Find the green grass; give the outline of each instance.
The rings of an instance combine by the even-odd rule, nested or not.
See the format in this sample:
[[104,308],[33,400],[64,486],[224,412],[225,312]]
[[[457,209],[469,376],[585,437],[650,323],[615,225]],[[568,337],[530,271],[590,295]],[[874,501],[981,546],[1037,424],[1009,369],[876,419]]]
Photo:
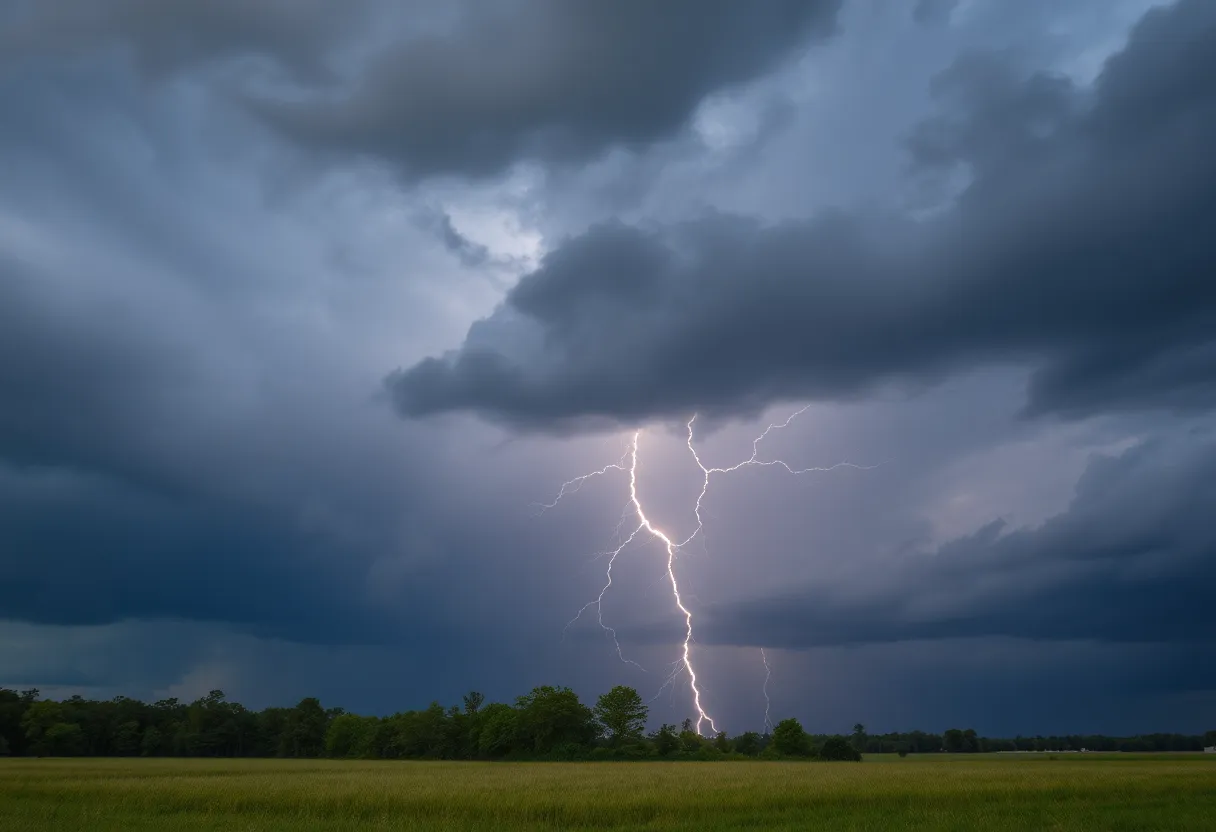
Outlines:
[[10,832],[53,830],[314,830],[714,829],[1087,830],[1216,829],[1216,759],[1211,755],[1059,755],[988,755],[977,757],[875,755],[863,763],[630,763],[502,764],[406,762],[0,759],[0,829]]

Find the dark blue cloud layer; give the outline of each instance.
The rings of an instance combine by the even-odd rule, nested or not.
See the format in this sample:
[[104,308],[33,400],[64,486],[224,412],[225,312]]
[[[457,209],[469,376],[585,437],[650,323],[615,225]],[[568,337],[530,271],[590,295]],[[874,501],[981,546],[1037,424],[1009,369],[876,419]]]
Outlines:
[[[1000,637],[1033,640],[1188,644],[1204,656],[1216,649],[1216,611],[1204,600],[1216,592],[1216,487],[1216,442],[1208,433],[1171,443],[1150,442],[1115,457],[1100,457],[1090,464],[1068,509],[1035,528],[1008,530],[1000,520],[934,551],[907,555],[904,562],[868,589],[842,595],[813,586],[781,596],[710,610],[701,629],[701,638],[719,643],[779,645],[794,648],[941,639]],[[1216,684],[1210,673],[1203,684]]]
[[308,148],[345,155],[354,154],[387,161],[410,180],[437,175],[492,176],[523,160],[557,163],[584,163],[617,146],[644,146],[667,138],[684,128],[701,100],[714,91],[742,84],[768,72],[810,38],[832,32],[840,0],[757,0],[744,4],[721,0],[671,0],[659,6],[646,0],[622,0],[607,6],[592,0],[539,0],[527,3],[476,7],[445,34],[402,39],[372,62],[349,95],[297,102],[252,98],[249,106],[285,137]]
[[[250,232],[267,261],[241,257],[206,186],[218,171],[255,182],[284,155],[264,130],[341,165],[370,155],[407,177],[485,178],[524,162],[571,167],[623,146],[637,152],[681,134],[704,96],[756,81],[832,30],[838,3],[688,4],[689,12],[651,27],[652,4],[635,4],[613,29],[584,4],[528,2],[507,27],[532,45],[539,76],[498,72],[517,47],[455,13],[442,50],[418,49],[418,31],[383,28],[384,59],[370,62],[351,38],[389,4],[174,3],[61,1],[0,8],[0,324],[0,619],[34,622],[42,633],[147,630],[198,627],[187,650],[176,631],[125,648],[142,659],[141,684],[207,667],[212,642],[258,642],[247,656],[295,655],[262,676],[277,697],[358,688],[340,703],[394,710],[396,692],[452,698],[469,685],[501,697],[573,674],[600,688],[620,681],[618,665],[594,666],[575,637],[556,646],[591,514],[528,524],[529,484],[548,472],[502,471],[495,455],[472,452],[452,471],[440,436],[376,410],[374,368],[364,389],[337,355],[352,335],[328,315],[359,287],[342,274],[296,306],[297,261]],[[934,83],[940,111],[906,139],[911,161],[929,192],[963,170],[972,182],[956,204],[921,222],[842,214],[774,227],[742,216],[714,216],[683,224],[605,223],[558,246],[457,353],[396,374],[388,390],[408,416],[467,410],[530,429],[549,430],[594,418],[628,422],[700,409],[733,416],[788,397],[860,398],[889,379],[921,381],[996,361],[1032,366],[1031,412],[1074,415],[1168,408],[1206,413],[1213,403],[1213,177],[1213,6],[1191,0],[1148,15],[1090,92],[1053,76],[1023,77],[993,58],[966,57]],[[697,607],[702,644],[819,647],[836,658],[915,643],[948,652],[961,643],[1041,645],[1047,652],[1080,643],[1127,652],[1123,689],[1198,696],[1210,688],[1212,560],[1213,448],[1203,437],[1189,446],[1152,443],[1091,467],[1070,510],[1037,529],[987,530],[876,576],[863,594],[820,585],[755,603]],[[137,671],[118,657],[77,669],[69,659],[13,669],[0,682],[121,685]],[[443,210],[420,219],[468,269],[496,266],[498,255],[456,230]],[[714,692],[759,695],[756,680],[704,653]],[[979,702],[1008,681],[980,667],[967,688]],[[308,93],[291,106],[266,92],[281,82]],[[420,87],[419,62],[449,82]],[[514,91],[511,99],[485,95],[487,78]],[[233,90],[264,122],[232,111]],[[414,309],[404,310],[401,330],[426,326]],[[290,333],[293,314],[326,320]],[[813,673],[784,690],[813,690]],[[1146,641],[1169,660],[1145,659]],[[473,428],[453,444],[485,439]],[[276,212],[296,207],[279,192]]]
[[463,348],[392,374],[387,383],[402,414],[413,417],[463,409],[518,426],[545,429],[592,417],[634,422],[702,410],[746,414],[776,399],[859,397],[890,380],[931,378],[958,368],[1012,360],[1037,368],[1030,387],[1029,412],[1079,415],[1138,408],[1207,409],[1216,403],[1216,243],[1209,231],[1216,221],[1216,98],[1209,80],[1216,72],[1216,7],[1202,0],[1185,0],[1172,8],[1152,10],[1133,31],[1126,49],[1109,60],[1091,95],[1064,78],[1038,74],[1024,81],[998,59],[963,57],[934,82],[943,110],[908,137],[917,173],[930,178],[963,170],[972,180],[955,205],[924,221],[836,214],[773,226],[729,214],[657,229],[606,223],[561,244],[511,291],[498,313],[472,327]]

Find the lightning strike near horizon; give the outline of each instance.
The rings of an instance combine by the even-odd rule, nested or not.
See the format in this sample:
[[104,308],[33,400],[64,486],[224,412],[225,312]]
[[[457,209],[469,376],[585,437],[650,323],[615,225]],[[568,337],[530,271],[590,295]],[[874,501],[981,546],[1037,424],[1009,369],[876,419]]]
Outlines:
[[[694,444],[695,413],[687,423],[687,446],[703,477],[702,486],[694,505],[695,527],[688,537],[678,542],[653,524],[646,512],[638,493],[637,476],[641,430],[633,432],[628,452],[616,462],[563,483],[556,497],[550,503],[536,503],[542,513],[557,506],[562,499],[579,490],[586,481],[616,471],[627,472],[629,477],[629,499],[617,528],[617,540],[631,512],[636,522],[632,530],[618,546],[601,554],[609,557],[603,586],[595,599],[584,605],[565,627],[567,631],[589,608],[596,607],[598,625],[612,638],[619,659],[644,670],[640,664],[624,656],[616,631],[603,621],[603,599],[613,583],[612,571],[618,556],[643,533],[662,544],[666,553],[666,572],[675,605],[684,618],[685,630],[680,659],[673,663],[673,669],[655,697],[687,672],[693,704],[697,712],[696,731],[701,734],[706,723],[715,734],[718,726],[702,704],[702,692],[692,659],[693,615],[684,602],[675,570],[676,554],[705,531],[701,510],[713,475],[731,473],[750,466],[770,467],[778,466],[795,475],[816,472],[826,472],[847,467],[866,471],[876,467],[843,462],[831,466],[796,469],[781,459],[761,460],[758,446],[772,431],[785,428],[808,409],[808,405],[790,415],[784,422],[770,424],[753,440],[751,457],[729,467],[708,467],[702,462]],[[768,685],[770,674],[766,656],[762,647],[761,652],[766,672],[763,689],[766,704],[765,719],[766,730],[770,727]]]
[[768,686],[771,676],[771,670],[767,660],[765,649],[761,646],[760,651],[765,670],[765,676],[762,690],[765,702],[764,729],[766,733],[771,733],[772,725],[770,714],[771,701],[768,692]]

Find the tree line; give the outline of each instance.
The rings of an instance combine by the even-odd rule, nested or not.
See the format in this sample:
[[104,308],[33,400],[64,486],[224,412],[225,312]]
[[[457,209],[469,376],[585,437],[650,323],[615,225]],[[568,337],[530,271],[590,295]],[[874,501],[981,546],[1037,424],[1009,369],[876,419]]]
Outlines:
[[469,692],[459,705],[445,707],[437,702],[426,708],[382,717],[357,715],[338,708],[324,708],[317,698],[305,698],[293,707],[270,707],[256,712],[228,699],[219,689],[189,703],[171,697],[150,704],[123,696],[101,702],[76,696],[60,701],[42,698],[37,690],[16,691],[0,688],[0,755],[39,756],[256,757],[489,760],[674,759],[716,760],[762,758],[860,760],[862,752],[926,753],[943,751],[976,752],[1004,750],[1189,751],[1216,744],[1216,730],[1202,737],[1164,734],[1125,738],[1085,736],[992,739],[977,736],[974,730],[951,729],[941,734],[918,732],[869,735],[859,723],[850,735],[811,735],[794,719],[782,720],[770,731],[703,737],[695,731],[691,720],[645,732],[649,710],[635,689],[617,685],[588,706],[568,687],[541,686],[510,703],[486,703],[481,693]]

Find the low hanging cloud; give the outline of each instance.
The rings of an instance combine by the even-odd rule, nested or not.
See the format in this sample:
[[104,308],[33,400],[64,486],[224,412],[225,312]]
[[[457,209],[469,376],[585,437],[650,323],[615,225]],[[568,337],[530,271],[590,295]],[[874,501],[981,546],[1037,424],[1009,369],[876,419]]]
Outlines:
[[996,58],[966,55],[933,82],[941,112],[915,129],[907,141],[916,174],[933,182],[964,171],[971,183],[953,203],[930,220],[838,213],[774,225],[726,213],[672,225],[603,224],[562,243],[514,288],[494,315],[472,326],[462,348],[393,373],[386,382],[398,409],[407,418],[460,410],[524,428],[550,429],[590,419],[633,421],[702,411],[746,414],[780,399],[842,399],[860,396],[889,381],[929,381],[952,370],[992,362],[1019,362],[1034,367],[1027,412],[1084,415],[1118,408],[1207,409],[1216,398],[1216,234],[1216,97],[1206,79],[1216,74],[1216,6],[1201,0],[1149,12],[1132,32],[1126,49],[1110,58],[1091,91],[1045,73],[1023,78]]

